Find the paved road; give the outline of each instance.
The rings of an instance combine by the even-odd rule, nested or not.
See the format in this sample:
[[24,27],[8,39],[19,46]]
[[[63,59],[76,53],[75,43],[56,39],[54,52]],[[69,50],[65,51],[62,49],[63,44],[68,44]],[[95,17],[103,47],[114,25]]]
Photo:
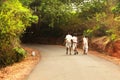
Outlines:
[[65,47],[56,45],[31,45],[33,46],[27,45],[30,47],[36,48],[40,50],[42,55],[42,59],[41,62],[40,62],[29,76],[27,80],[120,80],[120,67],[110,62],[105,60],[89,54],[87,55],[81,55],[83,54],[75,55],[65,55]]

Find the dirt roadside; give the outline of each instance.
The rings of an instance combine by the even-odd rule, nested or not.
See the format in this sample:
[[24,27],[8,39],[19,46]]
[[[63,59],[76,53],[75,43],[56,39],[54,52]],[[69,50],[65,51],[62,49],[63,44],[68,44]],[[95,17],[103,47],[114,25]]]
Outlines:
[[[25,80],[25,79],[30,73],[34,68],[36,65],[40,60],[40,52],[38,50],[25,47],[24,48],[28,53],[27,57],[22,61],[18,63],[16,63],[10,66],[8,66],[4,68],[0,69],[0,80]],[[32,56],[31,53],[33,51],[35,51],[36,55],[37,56]]]
[[120,58],[107,55],[105,53],[101,53],[93,50],[90,50],[89,53],[91,54],[99,57],[107,60],[115,64],[120,66]]

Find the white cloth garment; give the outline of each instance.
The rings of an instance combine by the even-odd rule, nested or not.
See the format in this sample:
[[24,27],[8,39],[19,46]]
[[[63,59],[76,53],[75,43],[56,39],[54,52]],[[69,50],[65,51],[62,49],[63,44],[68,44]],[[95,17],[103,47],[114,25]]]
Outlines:
[[76,36],[73,36],[72,40],[73,42],[73,49],[74,51],[76,47],[77,49],[77,41],[78,43],[77,38]]
[[83,39],[83,50],[85,50],[85,53],[88,53],[88,40],[85,36]]
[[72,46],[72,41],[71,43],[72,37],[72,35],[68,34],[67,34],[65,38],[66,42],[66,47],[69,48]]

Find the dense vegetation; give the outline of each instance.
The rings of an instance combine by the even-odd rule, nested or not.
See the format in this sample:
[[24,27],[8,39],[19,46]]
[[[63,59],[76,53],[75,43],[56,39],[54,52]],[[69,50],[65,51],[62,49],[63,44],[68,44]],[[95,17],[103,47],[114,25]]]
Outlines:
[[10,0],[6,1],[2,0],[0,2],[1,6],[0,4],[0,64],[1,66],[5,66],[9,64],[11,64],[15,62],[21,61],[24,58],[26,53],[24,49],[23,50],[21,46],[20,45],[20,41],[19,39],[22,34],[26,29],[26,27],[30,26],[30,24],[37,21],[37,16],[33,16],[30,10],[23,6],[22,3],[19,2],[19,0]]
[[118,0],[80,0],[32,0],[32,1],[29,6],[33,11],[34,9],[34,14],[38,15],[39,19],[38,23],[37,24],[33,24],[31,28],[27,29],[26,33],[30,38],[30,34],[33,37],[50,36],[59,37],[69,31],[73,33],[75,32],[81,35],[96,36],[94,37],[103,36],[109,36],[111,40],[114,40],[119,37],[119,32],[120,28],[119,23],[120,1]]
[[[120,23],[119,25],[120,19],[120,1],[118,0],[69,0],[0,0],[0,49],[0,63],[6,65],[6,64],[10,64],[14,62],[19,61],[18,57],[24,56],[25,52],[21,47],[19,38],[20,39],[22,34],[24,33],[22,40],[27,40],[24,38],[28,38],[28,40],[31,40],[31,38],[34,38],[36,42],[36,37],[37,38],[42,37],[60,37],[65,34],[69,31],[73,33],[77,33],[81,36],[82,35],[86,35],[90,37],[94,37],[107,36],[109,37],[111,41],[113,41],[119,38],[120,32]],[[38,16],[33,16],[32,14],[36,15]],[[29,24],[33,23],[32,24],[32,25]],[[38,22],[36,23],[33,22]],[[32,26],[30,27],[27,26]]]

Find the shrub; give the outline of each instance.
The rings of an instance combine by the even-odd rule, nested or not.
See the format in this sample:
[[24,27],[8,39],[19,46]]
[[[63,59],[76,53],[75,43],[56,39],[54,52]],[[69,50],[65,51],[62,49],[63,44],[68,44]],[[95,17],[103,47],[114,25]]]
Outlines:
[[31,23],[36,22],[38,18],[37,17],[37,16],[32,15],[32,12],[28,9],[27,8],[22,6],[22,4],[18,1],[20,0],[7,0],[3,2],[1,6],[0,4],[0,65],[1,65],[5,66],[21,60],[24,58],[25,52],[21,47],[20,49],[20,41],[19,39],[24,32],[28,26],[30,26]]
[[113,41],[116,39],[117,39],[117,35],[116,35],[114,30],[112,29],[107,30],[106,32],[112,42]]
[[26,52],[23,48],[19,47],[17,47],[13,48],[13,49],[16,55],[16,62],[21,61],[24,57],[25,59],[26,53]]

